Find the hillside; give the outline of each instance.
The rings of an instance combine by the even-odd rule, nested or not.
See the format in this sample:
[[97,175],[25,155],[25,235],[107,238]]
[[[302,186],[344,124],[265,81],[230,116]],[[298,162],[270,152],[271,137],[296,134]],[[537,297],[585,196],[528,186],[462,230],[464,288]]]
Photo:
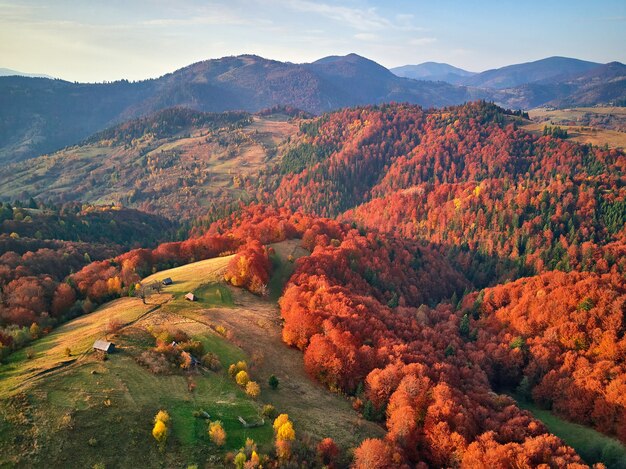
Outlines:
[[567,131],[569,140],[581,143],[587,143],[598,146],[607,145],[611,148],[626,149],[626,107],[581,107],[577,108],[556,109],[539,108],[528,111],[532,120],[524,128],[539,135],[543,133],[543,129],[547,126],[558,126]]
[[559,107],[591,106],[597,103],[613,103],[622,102],[626,97],[626,65],[618,62],[612,62],[605,65],[601,65],[571,79],[565,83],[575,88],[575,91],[566,97],[554,99],[549,104]]
[[[4,104],[0,110],[0,165],[23,160],[74,144],[105,128],[167,108],[182,106],[204,112],[245,111],[252,113],[279,105],[286,106],[317,114],[348,106],[400,102],[439,107],[458,104],[477,99],[486,99],[506,106],[526,109],[550,103],[560,106],[572,103],[588,105],[603,104],[625,98],[624,72],[617,63],[604,66],[575,59],[554,57],[530,63],[513,65],[472,75],[461,70],[430,63],[420,65],[418,80],[398,76],[377,63],[355,54],[343,56],[330,56],[311,63],[297,64],[266,59],[252,55],[226,57],[198,62],[155,79],[131,83],[126,81],[96,84],[71,83],[66,81],[14,76],[0,77],[0,95]],[[454,84],[447,83],[442,73],[461,78]],[[586,73],[595,73],[593,78]]]
[[[60,207],[50,204],[46,205],[33,201],[25,207],[21,204],[12,207],[9,202],[0,206],[0,239],[10,237],[16,245],[22,240],[57,240],[92,243],[111,244],[126,248],[153,245],[171,238],[174,233],[174,224],[165,218],[117,206],[91,206],[87,204],[68,203]],[[0,247],[0,255],[4,252]]]
[[133,207],[178,221],[204,212],[228,213],[229,206],[240,200],[247,202],[255,193],[261,173],[275,160],[282,143],[297,132],[297,125],[288,115],[280,113],[256,116],[245,113],[206,114],[181,108],[160,111],[148,117],[128,122],[92,136],[81,145],[69,148],[57,153],[0,169],[0,177],[4,183],[2,197],[9,199],[20,197],[35,197],[56,202],[79,201],[101,204],[118,204]]
[[[489,104],[478,103],[440,111],[426,111],[410,105],[352,109],[331,114],[307,133],[302,155],[315,154],[321,157],[284,175],[274,196],[280,205],[326,216],[342,215],[342,219],[433,243],[443,252],[456,256],[478,286],[512,275],[525,275],[550,269],[591,268],[590,256],[606,257],[610,265],[615,261],[624,272],[623,259],[620,255],[626,222],[621,181],[624,169],[624,153],[580,145],[556,138],[535,136],[516,127],[524,121]],[[571,217],[570,203],[579,213]],[[591,211],[582,215],[582,206]],[[573,248],[584,243],[587,249]],[[581,202],[592,199],[593,205]]]
[[278,105],[285,105],[315,113],[320,113],[341,107],[394,101],[407,101],[428,106],[439,106],[455,104],[488,96],[484,93],[442,83],[425,83],[399,78],[379,65],[354,54],[307,64],[296,64],[264,59],[257,56],[247,55],[202,61],[156,79],[132,83],[125,81],[97,84],[84,84],[38,78],[14,77],[0,77],[0,93],[3,103],[0,113],[0,164],[18,161],[74,144],[96,132],[114,124],[173,106],[184,106],[207,112],[221,112],[231,110],[255,112]]
[[[298,360],[298,352],[287,348],[280,340],[279,312],[276,304],[222,284],[221,276],[231,256],[212,259],[157,273],[143,282],[171,277],[174,283],[159,294],[150,295],[145,306],[139,298],[123,298],[104,305],[95,312],[68,323],[23,351],[12,355],[7,364],[0,366],[0,378],[3,382],[0,405],[1,451],[0,463],[20,466],[65,465],[72,453],[72,463],[90,467],[97,463],[126,466],[157,463],[162,458],[150,435],[153,415],[161,408],[170,412],[173,428],[168,438],[166,463],[171,466],[198,464],[219,467],[220,455],[243,446],[247,437],[258,443],[259,453],[268,451],[272,436],[271,421],[257,428],[245,429],[238,420],[239,416],[253,422],[262,419],[262,403],[272,403],[279,411],[288,413],[298,430],[318,440],[330,436],[345,446],[357,445],[364,437],[381,435],[381,428],[360,419],[343,397],[328,393],[307,378]],[[222,366],[214,372],[204,367],[188,373],[174,370],[163,374],[151,372],[141,360],[154,345],[153,332],[160,328],[199,341],[206,352],[215,353]],[[249,398],[227,374],[228,365],[243,360],[248,362],[251,375],[262,385],[259,400]],[[207,422],[194,414],[204,411],[222,422],[227,433],[226,446],[216,449],[206,434]],[[106,336],[117,345],[117,351],[103,362],[91,348],[94,340],[104,337],[109,324],[117,322],[116,331]],[[295,244],[287,242],[275,246],[283,263],[293,251]],[[279,377],[280,387],[274,391],[266,384],[269,376],[274,374]],[[200,299],[192,304],[184,300],[181,295],[193,290]],[[18,445],[9,442],[21,434]],[[335,417],[331,420],[325,418],[330,410]],[[24,413],[30,416],[28,420],[19,419]],[[127,435],[119,442],[119,434]]]

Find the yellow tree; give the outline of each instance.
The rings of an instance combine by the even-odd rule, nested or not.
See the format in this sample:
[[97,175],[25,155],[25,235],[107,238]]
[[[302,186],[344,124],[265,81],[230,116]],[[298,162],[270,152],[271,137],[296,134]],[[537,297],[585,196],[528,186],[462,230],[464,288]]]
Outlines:
[[275,442],[277,454],[280,459],[285,460],[289,458],[291,454],[291,443],[295,438],[295,431],[292,423],[289,419],[288,414],[280,414],[275,420],[273,426],[276,436],[276,442]]
[[167,425],[170,419],[169,415],[165,410],[160,410],[156,415],[154,421],[154,426],[152,432],[153,437],[154,437],[159,445],[160,450],[164,452],[168,434],[168,430]]
[[246,454],[240,451],[235,457],[234,460],[234,464],[236,469],[243,469],[247,459]]
[[234,379],[238,372],[243,371],[247,371],[247,363],[244,361],[240,361],[235,364],[231,364],[228,369],[229,375]]
[[208,433],[211,440],[216,446],[223,446],[226,441],[226,433],[222,425],[221,421],[210,422],[209,426]]
[[253,381],[249,381],[246,386],[245,390],[247,395],[255,399],[259,396],[260,392],[260,387],[257,383]]
[[238,372],[235,378],[236,382],[239,386],[245,387],[248,384],[249,380],[249,376],[247,372],[242,370]]

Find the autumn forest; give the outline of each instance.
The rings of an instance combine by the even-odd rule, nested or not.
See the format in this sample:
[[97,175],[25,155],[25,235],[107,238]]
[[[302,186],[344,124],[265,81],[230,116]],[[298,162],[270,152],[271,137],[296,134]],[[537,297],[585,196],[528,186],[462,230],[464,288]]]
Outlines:
[[[626,156],[622,150],[576,143],[557,133],[532,134],[523,129],[525,116],[482,101],[451,107],[432,110],[402,103],[342,109],[315,117],[282,106],[262,113],[213,115],[174,109],[103,132],[82,143],[131,148],[181,133],[192,136],[200,129],[204,144],[238,135],[264,144],[265,162],[241,175],[231,171],[231,183],[219,191],[222,205],[177,204],[174,218],[156,202],[126,208],[119,202],[107,205],[66,200],[50,193],[7,198],[0,207],[0,357],[6,364],[64,324],[89,314],[111,301],[128,296],[146,299],[146,277],[158,272],[222,256],[232,256],[223,273],[224,288],[245,289],[262,301],[276,294],[283,346],[300,350],[300,364],[311,379],[349,403],[355,414],[381,430],[350,449],[337,441],[300,436],[297,420],[275,419],[276,447],[241,450],[230,463],[238,467],[350,467],[359,468],[418,467],[583,467],[593,462],[619,468],[619,444],[590,460],[553,433],[518,402],[527,402],[566,421],[588,427],[626,444]],[[154,360],[173,360],[188,373],[199,346],[191,341],[182,356],[168,344],[172,337],[150,328],[157,341],[155,352],[138,360],[149,368]],[[261,118],[289,123],[289,136],[282,141],[265,139],[245,129]],[[305,255],[287,260],[291,270],[283,272],[273,245],[293,241]],[[154,437],[165,452],[169,414],[156,418]],[[153,197],[174,200],[190,186],[163,185]],[[227,438],[221,422],[211,425],[208,434],[218,448]],[[240,368],[247,373],[243,389],[254,398],[266,391],[248,384],[248,367]],[[223,158],[235,157],[237,145],[258,145],[244,139],[225,152]],[[218,354],[202,360],[217,369]],[[112,324],[108,333],[120,333],[121,324]],[[90,187],[77,194],[88,199]],[[166,177],[170,168],[158,170]]]

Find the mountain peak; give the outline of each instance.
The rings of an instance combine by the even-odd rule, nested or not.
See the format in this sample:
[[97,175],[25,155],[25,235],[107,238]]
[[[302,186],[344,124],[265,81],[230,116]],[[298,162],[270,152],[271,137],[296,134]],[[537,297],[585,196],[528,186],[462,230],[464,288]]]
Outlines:
[[345,55],[334,55],[323,57],[311,63],[314,64],[324,64],[340,62],[348,62],[352,63],[361,62],[367,62],[376,63],[371,60],[359,55],[355,53],[350,53]]

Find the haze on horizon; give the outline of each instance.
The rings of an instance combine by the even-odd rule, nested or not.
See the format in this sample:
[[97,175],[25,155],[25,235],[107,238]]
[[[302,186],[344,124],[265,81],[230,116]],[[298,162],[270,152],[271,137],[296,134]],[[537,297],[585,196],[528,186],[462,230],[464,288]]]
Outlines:
[[0,66],[24,72],[46,74],[73,81],[134,80],[157,77],[194,62],[231,55],[252,54],[283,61],[309,62],[328,55],[341,55],[353,52],[390,67],[432,61],[445,62],[474,72],[559,55],[606,63],[614,60],[626,62],[626,2],[619,0],[542,2],[533,0],[521,4],[514,1],[453,2],[347,0],[342,2],[330,0],[251,0],[170,2],[163,0],[116,0],[89,2],[74,0],[45,1],[41,0],[0,0]]

